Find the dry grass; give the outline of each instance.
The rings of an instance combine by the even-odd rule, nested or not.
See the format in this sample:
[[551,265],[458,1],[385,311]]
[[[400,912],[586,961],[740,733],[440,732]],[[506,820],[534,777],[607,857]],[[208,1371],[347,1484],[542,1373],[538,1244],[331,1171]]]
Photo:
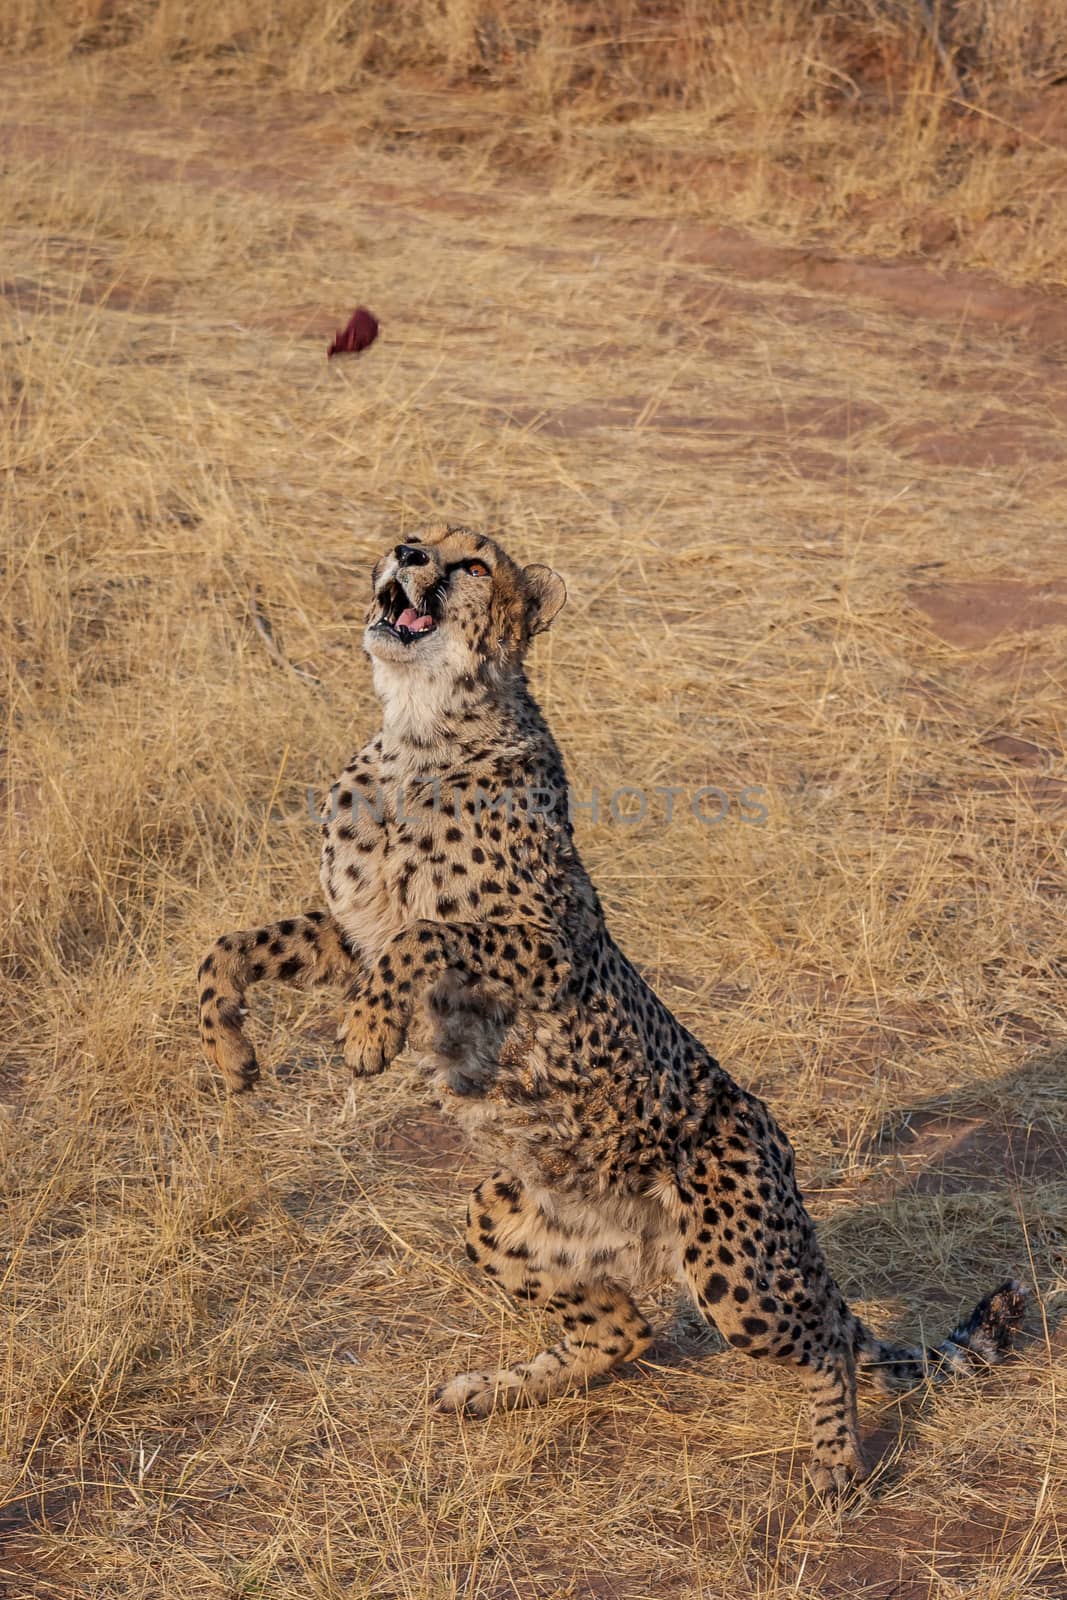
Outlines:
[[1063,283],[1067,240],[1063,151],[1067,136],[1067,0],[954,0],[924,5],[908,0],[543,0],[285,0],[7,0],[0,17],[0,46],[42,71],[55,64],[83,101],[110,105],[118,73],[127,91],[172,100],[190,86],[212,87],[225,104],[235,94],[344,102],[347,126],[449,153],[477,146],[478,160],[492,170],[555,176],[566,191],[622,195],[658,215],[697,215],[806,248],[832,246],[854,255],[925,256],[1022,284]]
[[[501,171],[491,132],[461,151],[441,130],[488,114],[477,94],[412,102],[433,137],[413,145],[386,132],[384,90],[309,106],[193,96],[126,101],[171,35],[5,79],[2,227],[4,828],[0,1460],[0,1593],[23,1596],[408,1600],[656,1599],[1043,1600],[1064,1592],[1063,1334],[1067,1232],[1062,816],[1067,589],[1061,528],[1067,379],[1041,347],[995,329],[883,311],[680,259],[647,202],[659,182],[647,152],[682,107],[615,125],[549,109],[574,146],[542,185]],[[476,1165],[420,1104],[404,1068],[351,1094],[332,1052],[327,1008],[284,995],[256,1007],[259,1035],[278,1074],[248,1103],[224,1104],[195,1052],[190,978],[202,946],[221,930],[309,903],[317,858],[304,787],[327,784],[374,717],[357,631],[371,552],[433,511],[471,519],[567,574],[572,604],[538,650],[535,675],[583,797],[629,785],[766,787],[767,824],[582,816],[581,841],[621,941],[738,1076],[761,1091],[793,1135],[827,1247],[849,1295],[886,1327],[940,1330],[1005,1268],[1033,1278],[1042,1304],[1021,1359],[987,1381],[903,1406],[867,1401],[863,1421],[887,1460],[872,1496],[838,1517],[805,1502],[797,1389],[788,1378],[717,1353],[666,1298],[663,1338],[643,1371],[535,1414],[464,1426],[429,1413],[431,1386],[455,1367],[532,1347],[538,1330],[459,1264],[458,1219]],[[356,363],[325,365],[324,341],[360,298],[383,317],[382,341]],[[591,152],[644,138],[636,199],[603,191]],[[272,664],[251,618],[253,590],[288,660],[322,685]],[[1017,151],[1038,211],[1048,196],[1025,141]],[[24,3],[7,17],[70,17]],[[212,5],[222,39],[236,12]]]

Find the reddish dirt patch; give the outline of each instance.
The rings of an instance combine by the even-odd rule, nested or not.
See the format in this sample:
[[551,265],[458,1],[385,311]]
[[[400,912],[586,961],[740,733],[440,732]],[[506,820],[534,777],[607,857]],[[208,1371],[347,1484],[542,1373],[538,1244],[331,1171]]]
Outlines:
[[1040,583],[1007,576],[909,587],[908,599],[928,617],[934,631],[946,642],[964,648],[981,648],[1008,634],[1022,634],[1046,628],[1067,625],[1067,582]]
[[866,298],[924,318],[949,319],[1010,330],[1048,344],[1067,343],[1067,301],[1007,286],[991,276],[959,271],[938,271],[917,261],[863,261],[762,243],[732,228],[714,228],[687,221],[671,226],[659,220],[645,219],[629,227],[647,238],[654,230],[665,254],[754,280],[784,280],[838,296]]
[[1047,751],[1032,742],[1012,735],[1003,734],[990,737],[982,741],[982,748],[1020,765],[1030,768],[1040,767],[1046,760],[1052,759],[1052,752]]
[[525,402],[503,403],[494,408],[502,419],[520,427],[555,436],[567,438],[603,428],[634,427],[644,404],[639,397],[621,396],[610,400],[567,405],[556,409],[532,406]]
[[418,1112],[396,1118],[387,1133],[378,1140],[377,1147],[379,1151],[415,1167],[451,1171],[460,1168],[465,1151],[465,1140],[460,1130],[441,1115],[423,1114]]
[[709,442],[720,439],[743,445],[759,442],[773,442],[790,446],[794,440],[820,439],[842,444],[865,429],[885,421],[882,409],[873,405],[832,400],[758,413],[745,417],[727,413],[686,413],[652,408],[640,396],[618,396],[571,404],[558,408],[532,406],[524,399],[498,401],[493,408],[500,417],[516,425],[558,437],[569,438],[605,428],[652,428],[659,434],[699,434],[701,451],[705,451]]
[[1051,432],[1043,432],[1018,421],[979,419],[973,427],[952,431],[927,429],[920,425],[898,434],[896,442],[911,459],[936,465],[985,468],[1007,466],[1025,467],[1029,462],[1064,460],[1064,451],[1061,439]]
[[[928,1600],[931,1591],[928,1567],[931,1545],[931,1520],[929,1510],[885,1509],[880,1511],[848,1548],[815,1565],[821,1582],[818,1592],[828,1600],[851,1600],[862,1595],[868,1600]],[[967,1520],[958,1518],[937,1527],[938,1577],[958,1581],[961,1593],[968,1593],[989,1563],[1002,1561],[1025,1536],[1027,1524],[1024,1515],[1006,1521],[997,1512],[983,1508],[975,1509]]]

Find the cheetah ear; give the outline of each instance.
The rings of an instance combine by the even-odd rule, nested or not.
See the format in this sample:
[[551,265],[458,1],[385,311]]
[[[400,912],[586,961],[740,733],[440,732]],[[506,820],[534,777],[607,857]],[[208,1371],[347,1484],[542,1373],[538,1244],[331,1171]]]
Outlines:
[[567,594],[563,579],[552,569],[540,563],[525,567],[523,574],[527,592],[527,627],[531,636],[546,630],[566,602]]

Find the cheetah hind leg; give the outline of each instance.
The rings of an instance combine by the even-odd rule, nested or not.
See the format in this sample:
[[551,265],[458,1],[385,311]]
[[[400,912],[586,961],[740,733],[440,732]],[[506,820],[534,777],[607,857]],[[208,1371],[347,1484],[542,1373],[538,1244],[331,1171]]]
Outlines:
[[527,1361],[506,1368],[462,1373],[441,1387],[435,1397],[441,1410],[479,1416],[545,1402],[554,1395],[585,1386],[623,1361],[635,1359],[646,1349],[652,1336],[649,1325],[625,1287],[609,1278],[583,1273],[577,1260],[572,1237],[558,1230],[512,1175],[499,1171],[475,1189],[468,1208],[467,1249],[468,1257],[517,1298],[559,1315],[565,1331],[562,1340]]
[[842,1497],[865,1480],[870,1472],[860,1444],[857,1415],[855,1362],[850,1350],[827,1348],[815,1354],[811,1367],[801,1369],[811,1414],[813,1450],[807,1473],[816,1493],[825,1497]]
[[841,1497],[868,1476],[858,1431],[856,1396],[856,1363],[852,1338],[853,1320],[816,1247],[810,1219],[801,1222],[806,1234],[807,1275],[785,1274],[787,1288],[780,1277],[777,1292],[773,1289],[774,1268],[760,1250],[761,1228],[753,1229],[738,1243],[736,1227],[702,1230],[710,1236],[701,1244],[700,1237],[684,1251],[684,1269],[699,1311],[718,1329],[729,1345],[753,1358],[773,1358],[794,1366],[806,1391],[811,1414],[813,1451],[808,1471],[814,1489],[822,1496]]
[[305,985],[352,980],[360,969],[357,958],[351,953],[337,924],[324,911],[314,910],[261,928],[228,934],[217,940],[198,968],[200,1038],[207,1060],[220,1072],[231,1094],[251,1089],[261,1076],[255,1050],[244,1034],[244,997],[249,985],[270,980]]

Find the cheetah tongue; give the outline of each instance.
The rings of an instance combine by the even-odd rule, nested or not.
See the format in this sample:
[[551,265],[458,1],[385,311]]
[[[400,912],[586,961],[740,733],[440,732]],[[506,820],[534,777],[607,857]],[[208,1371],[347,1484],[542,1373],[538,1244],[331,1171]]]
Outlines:
[[416,633],[423,632],[433,628],[435,620],[429,615],[419,615],[414,607],[408,606],[397,618],[394,626]]

